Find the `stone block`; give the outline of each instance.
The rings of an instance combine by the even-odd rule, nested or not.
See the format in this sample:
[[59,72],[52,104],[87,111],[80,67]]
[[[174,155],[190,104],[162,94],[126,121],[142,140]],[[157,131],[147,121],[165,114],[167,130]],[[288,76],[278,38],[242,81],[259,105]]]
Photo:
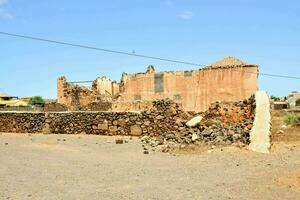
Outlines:
[[142,135],[142,130],[140,126],[138,125],[134,125],[130,127],[130,135],[134,136],[138,136]]

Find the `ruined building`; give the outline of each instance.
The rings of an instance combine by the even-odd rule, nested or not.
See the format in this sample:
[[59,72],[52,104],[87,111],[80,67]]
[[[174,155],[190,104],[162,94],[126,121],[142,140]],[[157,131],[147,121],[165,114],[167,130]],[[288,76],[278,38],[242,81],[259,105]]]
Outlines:
[[183,108],[188,111],[205,111],[211,103],[218,101],[236,101],[248,98],[257,91],[258,87],[257,78],[258,80],[258,65],[248,64],[233,57],[227,57],[217,62],[197,70],[183,71],[176,71],[156,72],[153,66],[149,66],[145,73],[129,74],[123,73],[120,83],[112,81],[104,77],[98,78],[93,82],[93,86],[90,88],[81,87],[67,82],[64,77],[58,78],[58,102],[67,105],[72,110],[76,110],[76,108],[83,107],[95,102],[112,102],[111,109],[120,110],[134,110],[146,108],[150,101],[161,99],[170,99],[182,104]]

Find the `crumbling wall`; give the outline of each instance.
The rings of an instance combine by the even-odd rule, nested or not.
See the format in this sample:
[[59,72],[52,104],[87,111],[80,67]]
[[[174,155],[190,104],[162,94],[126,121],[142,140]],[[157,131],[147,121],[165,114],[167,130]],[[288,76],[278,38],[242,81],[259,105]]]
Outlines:
[[119,93],[119,84],[117,82],[113,81],[112,81],[104,76],[105,77],[99,77],[96,79],[97,87],[96,85],[97,90],[97,94],[100,95],[114,95],[118,93]]
[[114,111],[144,111],[151,110],[153,108],[153,104],[152,101],[132,101],[134,102],[128,101],[129,102],[121,101],[114,101],[113,100],[111,109]]
[[182,104],[184,109],[190,111],[204,111],[208,109],[210,104],[217,101],[237,101],[249,98],[257,89],[257,66],[249,66],[245,67],[219,68],[208,68],[192,71],[180,71],[156,73],[152,70],[145,73],[131,74],[125,74],[122,76],[121,87],[121,94],[117,101],[120,102],[126,102],[139,100],[144,101],[151,101],[159,99],[164,99],[168,98],[173,100]]
[[61,112],[66,111],[68,110],[67,106],[64,105],[60,103],[55,102],[51,102],[49,103],[45,103],[44,107],[44,111],[47,112]]
[[[57,103],[64,105],[71,111],[86,110],[90,110],[94,108],[97,110],[104,107],[104,111],[110,109],[108,104],[112,101],[112,94],[111,94],[113,90],[112,83],[109,79],[103,78],[98,78],[93,84],[91,88],[87,87],[83,87],[75,84],[68,83],[65,77],[59,77],[57,83],[57,98],[58,96]],[[117,86],[114,86],[116,91]]]
[[94,90],[90,88],[84,87],[78,86],[80,85],[72,84],[67,82],[65,77],[60,77],[59,79],[58,77],[57,89],[58,93],[57,95],[58,97],[57,102],[60,104],[66,105],[68,108],[68,110],[80,110],[80,108],[86,106],[94,101],[96,95]]
[[[108,82],[111,83],[110,80],[106,79],[101,79],[101,81],[97,80],[93,82],[93,84],[91,88],[87,87],[83,87],[78,85],[69,83],[67,82],[65,77],[60,77],[57,81],[57,102],[60,104],[64,105],[71,111],[85,110],[89,110],[93,108],[97,108],[98,109],[102,107],[106,110],[108,109],[107,106],[102,106],[105,104],[112,101],[112,96],[105,90],[109,89],[104,87],[105,85],[106,87]],[[105,82],[105,84],[98,85],[99,82]],[[102,92],[102,89],[100,94],[100,87],[105,89]],[[111,92],[112,91],[112,87],[110,87]],[[106,93],[104,94],[101,93]],[[95,105],[97,104],[98,106]]]

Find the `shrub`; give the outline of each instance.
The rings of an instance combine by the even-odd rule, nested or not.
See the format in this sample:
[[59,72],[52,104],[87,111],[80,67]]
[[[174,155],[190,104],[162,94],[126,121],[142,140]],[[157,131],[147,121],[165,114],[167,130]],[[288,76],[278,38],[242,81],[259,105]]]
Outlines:
[[271,99],[275,101],[280,101],[280,98],[275,96],[271,95]]
[[31,97],[29,101],[29,103],[30,105],[43,104],[45,103],[45,100],[40,96],[33,96],[35,97]]
[[300,115],[295,113],[287,113],[284,117],[284,122],[289,125],[295,125],[300,123]]

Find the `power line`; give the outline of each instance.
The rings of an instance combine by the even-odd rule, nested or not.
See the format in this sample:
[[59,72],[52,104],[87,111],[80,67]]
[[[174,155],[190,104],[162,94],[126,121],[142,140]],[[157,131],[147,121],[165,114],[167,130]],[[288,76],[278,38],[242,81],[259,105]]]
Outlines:
[[[183,64],[195,66],[199,67],[200,66],[206,66],[206,65],[189,62],[164,58],[139,54],[131,53],[120,51],[113,50],[95,47],[84,45],[59,41],[41,38],[30,36],[17,34],[5,32],[0,32],[0,34],[3,35],[28,39],[33,40],[51,43],[57,44],[64,45],[81,48],[106,52],[111,53],[121,54],[124,55],[138,57],[162,61],[175,63],[179,64]],[[300,77],[291,76],[265,73],[257,72],[249,72],[245,71],[245,73],[249,73],[266,76],[273,77],[281,78],[296,79],[300,80]],[[79,83],[83,82],[92,82],[90,81],[79,81]],[[240,70],[236,70],[232,69],[232,71],[238,71]],[[73,83],[78,83],[74,81]]]
[[65,42],[47,39],[29,36],[16,34],[4,32],[0,32],[0,34],[10,36],[28,39],[33,40],[41,41],[45,42],[54,43],[58,44],[65,45],[82,48],[101,51],[112,53],[115,53],[125,55],[138,57],[150,59],[163,61],[176,63],[179,64],[183,64],[197,66],[205,66],[205,65],[194,63],[176,60],[169,59],[165,58],[158,57],[145,55],[132,53],[107,49],[95,47],[84,45],[72,43]]

